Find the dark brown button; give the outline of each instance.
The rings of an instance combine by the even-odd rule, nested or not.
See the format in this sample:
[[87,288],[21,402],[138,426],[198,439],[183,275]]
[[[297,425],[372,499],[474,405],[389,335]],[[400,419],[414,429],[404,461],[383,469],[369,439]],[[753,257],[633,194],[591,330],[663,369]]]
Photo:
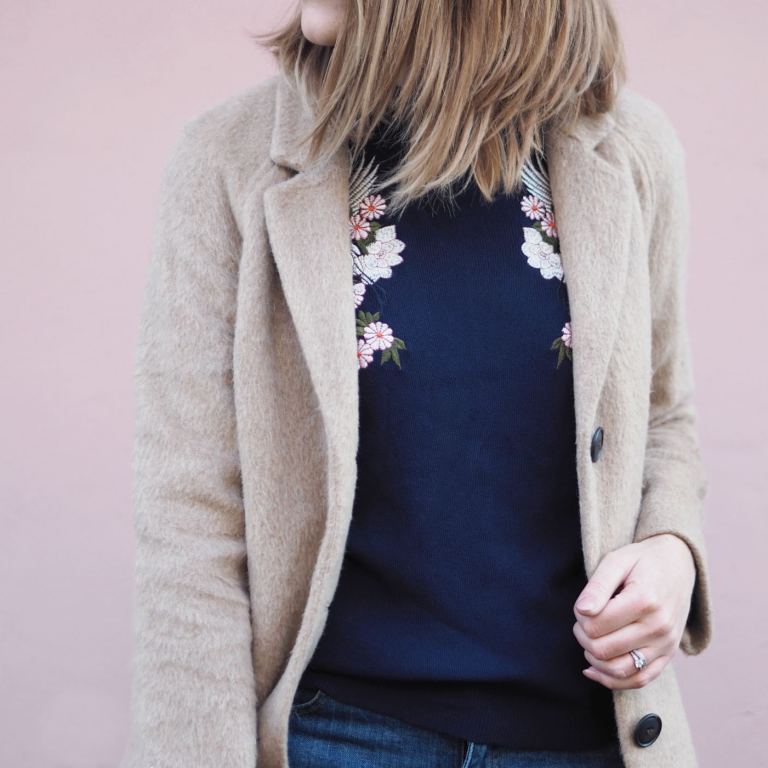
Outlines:
[[661,717],[654,713],[650,713],[643,716],[638,722],[635,728],[634,735],[635,742],[641,747],[646,747],[655,742],[661,732],[662,724]]
[[598,459],[602,450],[604,439],[604,429],[599,425],[594,432],[591,440],[590,453],[592,462],[596,462]]

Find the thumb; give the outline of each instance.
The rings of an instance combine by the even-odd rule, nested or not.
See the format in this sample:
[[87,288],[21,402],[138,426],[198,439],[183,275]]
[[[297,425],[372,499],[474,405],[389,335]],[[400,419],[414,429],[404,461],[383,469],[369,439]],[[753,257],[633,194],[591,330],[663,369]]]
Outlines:
[[600,562],[577,599],[574,607],[583,614],[594,615],[599,613],[626,579],[635,563],[636,559],[628,550],[623,548],[606,553]]

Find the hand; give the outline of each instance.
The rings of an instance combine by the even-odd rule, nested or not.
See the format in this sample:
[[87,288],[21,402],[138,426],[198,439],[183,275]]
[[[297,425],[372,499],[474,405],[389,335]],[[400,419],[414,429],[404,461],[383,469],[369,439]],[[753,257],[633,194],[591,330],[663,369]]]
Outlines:
[[[678,647],[687,621],[696,573],[695,564],[690,550],[683,538],[664,532],[614,550],[604,556],[574,605],[576,620],[573,630],[591,666],[582,671],[586,676],[612,689],[641,688],[659,675]],[[637,670],[629,653],[633,649],[640,649],[648,661],[642,670]]]

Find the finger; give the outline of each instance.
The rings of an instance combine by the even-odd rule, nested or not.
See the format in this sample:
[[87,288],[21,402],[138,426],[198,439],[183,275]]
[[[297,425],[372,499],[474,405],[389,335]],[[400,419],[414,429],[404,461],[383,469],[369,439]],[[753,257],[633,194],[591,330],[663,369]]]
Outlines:
[[624,581],[624,587],[614,597],[610,598],[602,610],[595,616],[588,616],[576,612],[576,617],[588,636],[595,639],[638,621],[642,621],[649,612],[648,602],[645,591],[634,581]]
[[[592,654],[587,650],[584,650],[584,656],[592,667],[610,676],[620,680],[628,678],[633,675],[638,671],[633,658],[631,654],[627,652],[608,660],[599,659]],[[648,664],[663,654],[660,648],[652,646],[646,646],[636,649],[641,651],[644,655]]]
[[643,687],[655,679],[659,675],[666,665],[670,658],[669,656],[659,656],[643,668],[627,678],[622,679],[618,679],[592,667],[583,670],[583,674],[590,679],[603,685],[608,688],[618,690]]
[[633,649],[656,644],[652,635],[642,623],[635,622],[598,638],[593,638],[588,636],[579,622],[576,622],[573,627],[573,632],[577,640],[584,650],[588,650],[594,657],[606,661],[628,652]]
[[575,609],[587,615],[595,615],[600,612],[611,597],[622,584],[639,559],[639,550],[630,544],[605,554],[575,602]]

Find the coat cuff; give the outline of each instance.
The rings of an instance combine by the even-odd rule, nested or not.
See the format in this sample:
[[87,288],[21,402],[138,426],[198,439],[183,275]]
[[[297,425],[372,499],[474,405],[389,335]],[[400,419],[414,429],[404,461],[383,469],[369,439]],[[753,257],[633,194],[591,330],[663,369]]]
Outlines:
[[698,655],[710,644],[713,626],[713,616],[708,559],[701,515],[701,499],[697,496],[693,496],[688,488],[671,487],[665,484],[649,488],[644,495],[639,519],[633,541],[638,542],[657,534],[670,533],[679,537],[687,544],[693,556],[696,573],[689,614],[679,647],[687,655]]

